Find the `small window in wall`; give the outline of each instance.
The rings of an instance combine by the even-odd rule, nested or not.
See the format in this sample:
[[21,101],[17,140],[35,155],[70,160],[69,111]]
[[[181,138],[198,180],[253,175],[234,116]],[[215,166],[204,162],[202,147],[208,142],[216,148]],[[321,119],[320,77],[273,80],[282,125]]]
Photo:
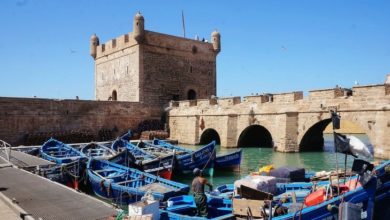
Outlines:
[[117,91],[115,90],[113,90],[112,95],[113,96],[111,96],[113,101],[117,101]]
[[194,90],[190,89],[187,94],[187,98],[188,100],[192,100],[196,99],[196,92]]

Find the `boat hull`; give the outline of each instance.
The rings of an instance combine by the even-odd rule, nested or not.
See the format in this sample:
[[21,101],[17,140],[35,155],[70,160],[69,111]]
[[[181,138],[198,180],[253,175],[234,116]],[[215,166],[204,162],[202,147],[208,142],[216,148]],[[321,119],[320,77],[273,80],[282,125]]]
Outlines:
[[176,155],[175,172],[177,172],[185,174],[192,173],[195,168],[203,169],[203,174],[213,176],[214,170],[214,166],[216,155],[215,144],[215,140],[210,143],[195,151],[192,151],[175,146],[160,140],[155,140],[154,142],[155,146],[159,146],[164,148],[168,148],[174,150],[185,152],[186,153],[182,154]]
[[163,201],[171,197],[185,194],[189,192],[189,187],[186,185],[167,180],[135,169],[130,168],[106,161],[101,160],[91,159],[88,164],[87,168],[88,176],[90,182],[93,190],[96,195],[111,201],[117,204],[125,205],[139,200],[146,192],[150,190],[154,198],[158,200]]
[[80,159],[85,158],[85,155],[81,152],[59,141],[52,138],[51,138],[43,144],[40,150],[40,153],[42,158],[56,163],[57,164],[64,164],[72,162]]
[[141,170],[142,171],[170,180],[172,178],[173,174],[173,170],[174,156],[172,155],[167,156],[162,158],[148,159],[142,161],[138,161],[128,149],[123,151],[115,156],[109,159],[111,162],[125,166]]
[[242,150],[240,149],[239,151],[235,151],[235,152],[224,155],[217,155],[216,159],[215,160],[215,167],[216,169],[229,170],[236,171],[240,171],[240,167],[242,154]]

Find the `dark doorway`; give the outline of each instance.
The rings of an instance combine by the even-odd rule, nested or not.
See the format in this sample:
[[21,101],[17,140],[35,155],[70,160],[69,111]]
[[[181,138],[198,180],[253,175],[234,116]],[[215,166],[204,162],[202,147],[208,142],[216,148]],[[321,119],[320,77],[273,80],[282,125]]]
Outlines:
[[196,92],[194,90],[190,89],[187,94],[187,99],[190,100],[195,100],[196,98]]
[[271,134],[265,127],[258,125],[252,125],[243,130],[243,131],[240,135],[238,140],[237,147],[254,147],[271,148],[273,147],[273,143]]
[[307,131],[304,135],[299,145],[300,151],[323,151],[324,147],[324,139],[323,132],[328,125],[330,122],[331,124],[331,119],[325,119],[315,124],[307,130]]
[[218,133],[213,129],[206,129],[202,134],[200,139],[200,143],[198,144],[207,144],[214,140],[215,142],[216,140],[216,144],[220,144],[220,138]]
[[115,90],[113,90],[112,95],[112,99],[113,101],[117,101],[117,91]]

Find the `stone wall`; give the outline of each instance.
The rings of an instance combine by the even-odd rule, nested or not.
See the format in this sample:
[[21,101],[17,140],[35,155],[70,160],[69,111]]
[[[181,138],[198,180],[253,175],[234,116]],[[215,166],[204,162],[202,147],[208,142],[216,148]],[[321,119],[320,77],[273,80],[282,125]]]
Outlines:
[[125,102],[95,101],[73,100],[61,100],[28,98],[10,98],[0,97],[0,139],[15,145],[22,143],[26,134],[41,132],[57,132],[75,130],[89,130],[96,133],[101,129],[112,129],[116,128],[118,134],[120,134],[128,129],[136,129],[139,123],[144,120],[153,119],[160,119],[161,115],[161,108],[154,108],[137,103]]
[[[301,141],[310,128],[323,128],[314,132],[320,136],[325,128],[322,123],[330,118],[329,110],[337,110],[341,114],[342,120],[346,120],[358,125],[368,136],[374,147],[375,157],[390,158],[390,96],[388,92],[388,83],[380,85],[358,86],[351,90],[339,88],[309,91],[309,97],[303,97],[303,92],[297,92],[277,94],[268,94],[244,97],[242,102],[239,97],[212,99],[205,99],[193,101],[183,101],[171,103],[171,109],[169,113],[169,119],[171,138],[183,143],[194,144],[198,143],[202,136],[204,130],[213,129],[220,135],[221,146],[230,147],[235,147],[244,130],[255,125],[264,127],[271,135],[274,146],[278,151],[287,152],[296,152],[300,150]],[[195,118],[203,119],[205,128],[201,129]]]
[[138,102],[139,100],[139,59],[138,46],[133,46],[122,50],[108,54],[95,60],[95,96],[96,100],[109,100],[110,96],[112,98],[114,90],[117,94],[117,100],[123,101]]
[[113,91],[117,92],[117,100],[124,101],[139,102],[155,106],[164,106],[171,100],[184,100],[188,98],[188,91],[193,90],[196,94],[196,98],[208,98],[212,95],[216,95],[216,59],[217,53],[213,49],[213,45],[210,43],[173,36],[149,31],[145,31],[144,39],[140,42],[135,41],[131,33],[126,34],[111,40],[104,44],[97,46],[96,50],[97,54],[95,58],[95,96],[97,100],[107,100],[113,96]]

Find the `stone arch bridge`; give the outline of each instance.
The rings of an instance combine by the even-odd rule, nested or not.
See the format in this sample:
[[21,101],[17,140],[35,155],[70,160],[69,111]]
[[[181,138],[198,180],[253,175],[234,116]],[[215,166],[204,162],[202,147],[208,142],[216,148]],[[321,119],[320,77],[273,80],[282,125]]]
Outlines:
[[348,120],[359,126],[368,136],[374,148],[375,157],[382,158],[390,158],[390,84],[380,84],[382,85],[359,86],[348,89],[339,88],[310,91],[308,97],[303,97],[303,92],[296,92],[276,94],[268,94],[243,97],[217,98],[198,100],[190,100],[170,103],[169,118],[169,124],[171,139],[177,139],[180,143],[195,144],[201,144],[216,138],[223,147],[257,146],[272,147],[281,152],[292,152],[316,150],[324,145],[323,131],[331,121],[329,111],[336,110],[340,113],[342,120]]

